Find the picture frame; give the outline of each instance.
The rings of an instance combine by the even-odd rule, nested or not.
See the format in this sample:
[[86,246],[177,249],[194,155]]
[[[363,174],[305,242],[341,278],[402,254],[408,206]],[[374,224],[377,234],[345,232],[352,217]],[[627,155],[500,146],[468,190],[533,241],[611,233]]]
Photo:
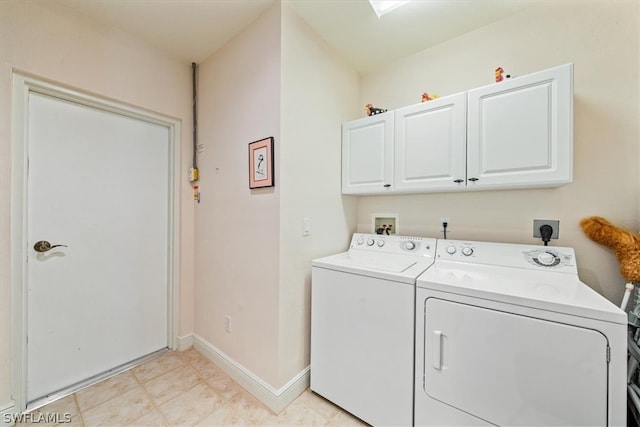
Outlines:
[[249,189],[272,187],[275,185],[274,176],[274,137],[269,137],[249,143]]
[[399,222],[399,214],[390,214],[385,213],[381,214],[372,214],[372,233],[377,234],[390,235],[394,235],[398,234]]

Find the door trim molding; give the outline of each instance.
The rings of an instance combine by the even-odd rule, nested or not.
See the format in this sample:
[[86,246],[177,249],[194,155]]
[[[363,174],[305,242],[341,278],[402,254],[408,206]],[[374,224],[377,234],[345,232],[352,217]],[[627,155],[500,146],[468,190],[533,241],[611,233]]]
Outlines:
[[15,412],[23,412],[27,405],[26,339],[27,303],[27,256],[29,248],[27,240],[27,190],[28,154],[27,139],[28,97],[31,92],[47,95],[60,99],[164,126],[169,129],[170,158],[169,167],[169,208],[168,279],[167,348],[176,349],[178,345],[179,317],[180,202],[180,172],[181,120],[111,100],[14,72],[13,77],[12,127],[11,216],[11,277],[12,357],[12,394]]

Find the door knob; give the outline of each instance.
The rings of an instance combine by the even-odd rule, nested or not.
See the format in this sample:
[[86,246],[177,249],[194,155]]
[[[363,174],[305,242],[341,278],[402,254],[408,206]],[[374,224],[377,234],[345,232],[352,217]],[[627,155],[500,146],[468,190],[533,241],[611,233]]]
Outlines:
[[46,252],[56,247],[69,247],[66,245],[59,244],[57,245],[51,245],[51,243],[47,241],[39,241],[34,244],[34,250],[41,253]]

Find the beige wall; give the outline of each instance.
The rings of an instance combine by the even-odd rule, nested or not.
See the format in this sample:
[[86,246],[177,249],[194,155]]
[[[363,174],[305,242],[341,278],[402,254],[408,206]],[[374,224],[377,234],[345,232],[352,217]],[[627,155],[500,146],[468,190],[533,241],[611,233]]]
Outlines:
[[[290,9],[283,7],[282,42],[282,119],[280,167],[280,216],[279,373],[279,385],[282,385],[309,365],[310,304],[311,259],[345,250],[356,225],[356,197],[341,197],[341,123],[358,112],[359,76],[341,61],[309,27]],[[302,218],[311,219],[311,234],[303,238],[302,231]]]
[[[358,75],[341,62],[292,11],[277,4],[207,61],[200,65],[199,80],[200,141],[205,144],[205,151],[200,157],[202,201],[196,210],[196,254],[195,333],[276,389],[280,388],[309,365],[310,262],[313,258],[343,249],[356,226],[355,198],[343,199],[340,193],[340,123],[352,114],[358,98]],[[275,188],[248,190],[247,143],[268,136],[275,136]],[[302,217],[312,218],[312,236],[302,238]],[[224,315],[232,316],[231,334],[224,331]]]
[[[270,384],[277,384],[279,237],[279,203],[281,183],[280,92],[280,7],[276,4],[245,30],[199,67],[199,141],[205,145],[205,152],[199,156],[202,201],[196,208],[196,275],[195,298],[195,333]],[[275,137],[275,187],[252,190],[248,189],[248,143],[270,136]],[[231,334],[224,331],[224,315],[231,316]]]
[[370,102],[376,106],[394,108],[419,102],[421,92],[432,92],[442,96],[493,83],[493,69],[500,65],[510,74],[521,75],[570,62],[574,63],[574,182],[561,188],[375,197],[360,197],[358,205],[358,228],[362,231],[370,231],[371,215],[379,212],[400,214],[400,234],[439,236],[439,218],[447,215],[451,220],[450,238],[529,243],[539,243],[532,235],[532,219],[560,219],[560,238],[552,245],[576,247],[580,278],[618,305],[621,300],[625,281],[617,274],[618,264],[611,251],[586,239],[578,225],[581,218],[600,214],[620,226],[637,231],[640,224],[638,209],[639,117],[639,16],[637,0],[612,2],[602,1],[544,2],[523,12],[384,67],[362,78],[361,105]]
[[[190,64],[183,64],[171,59],[154,49],[118,31],[109,29],[65,9],[45,1],[2,0],[0,6],[0,107],[0,407],[5,407],[11,400],[11,300],[10,241],[11,220],[10,216],[11,160],[12,74],[14,70],[36,76],[58,84],[177,118],[182,121],[182,161],[185,172],[190,160],[191,123],[190,78]],[[182,220],[180,249],[182,257],[180,268],[180,334],[191,333],[193,326],[193,203],[189,202],[189,186],[185,179],[182,190]]]

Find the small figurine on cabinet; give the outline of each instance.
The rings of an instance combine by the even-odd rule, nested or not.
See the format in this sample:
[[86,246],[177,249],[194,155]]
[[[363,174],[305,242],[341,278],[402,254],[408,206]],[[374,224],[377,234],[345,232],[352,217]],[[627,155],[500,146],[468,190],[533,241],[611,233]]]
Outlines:
[[505,78],[507,79],[512,78],[512,75],[506,74],[507,75],[503,75],[504,73],[504,71],[502,67],[497,67],[499,68],[496,68],[494,73],[495,77],[495,82],[502,82]]
[[425,93],[422,94],[422,102],[425,102],[433,100],[438,98],[439,96],[435,94],[430,94],[425,92]]
[[389,111],[386,109],[384,109],[373,107],[372,104],[366,104],[365,107],[365,111],[368,116],[371,116]]

